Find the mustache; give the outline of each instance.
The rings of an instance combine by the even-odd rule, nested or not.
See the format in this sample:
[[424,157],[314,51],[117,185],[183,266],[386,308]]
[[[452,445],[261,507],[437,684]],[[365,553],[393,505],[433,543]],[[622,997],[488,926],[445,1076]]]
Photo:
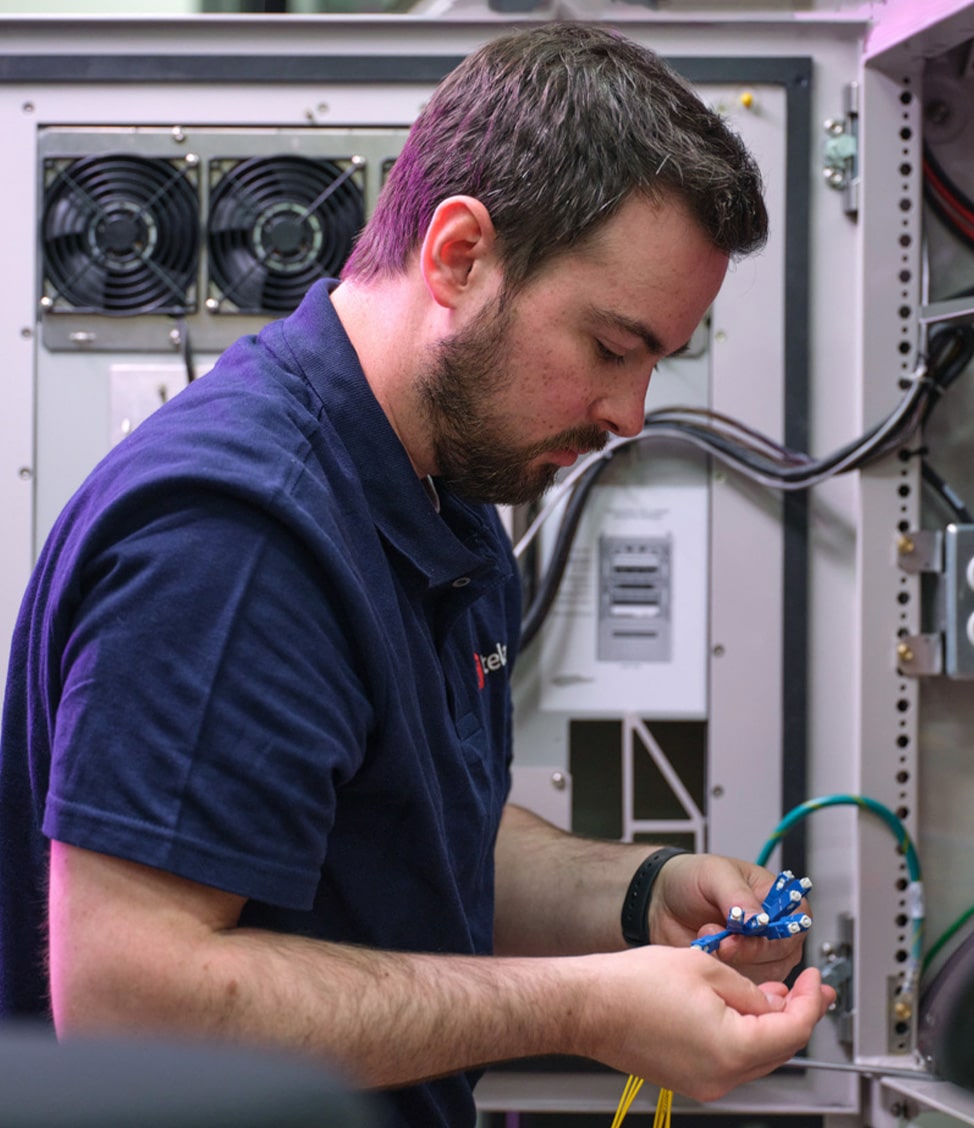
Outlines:
[[595,426],[580,426],[563,432],[553,437],[536,444],[531,453],[534,456],[555,451],[573,450],[582,453],[593,451],[602,451],[609,439],[609,433]]

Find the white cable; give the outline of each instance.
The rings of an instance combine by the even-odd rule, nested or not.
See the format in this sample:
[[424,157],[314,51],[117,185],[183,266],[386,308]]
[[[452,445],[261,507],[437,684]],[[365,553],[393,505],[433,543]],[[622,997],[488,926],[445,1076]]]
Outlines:
[[[868,441],[858,444],[836,463],[806,477],[791,479],[757,469],[742,458],[714,446],[704,437],[685,428],[690,426],[717,434],[740,446],[739,440],[731,437],[744,433],[761,442],[766,448],[795,460],[787,469],[810,467],[821,463],[800,452],[789,451],[756,432],[735,430],[736,421],[718,422],[711,419],[704,428],[700,421],[701,412],[679,408],[663,409],[647,416],[647,426],[637,435],[623,438],[612,436],[604,448],[585,457],[562,479],[548,496],[544,508],[538,513],[514,548],[515,557],[520,558],[568,493],[585,473],[601,460],[611,458],[616,450],[635,441],[653,438],[673,438],[697,447],[754,482],[772,489],[787,491],[804,490],[820,484],[854,466],[864,455],[878,452],[919,404],[927,374],[926,364],[922,362],[911,376],[911,386],[890,415]],[[907,434],[912,433],[919,421],[919,417],[908,429]]]
[[602,450],[593,452],[583,458],[558,483],[548,495],[545,506],[537,515],[514,547],[515,557],[520,557],[552,514],[566,494],[587,471],[601,460],[611,458],[615,451],[625,445],[645,436],[645,432],[640,432],[638,435],[626,438],[611,436]]

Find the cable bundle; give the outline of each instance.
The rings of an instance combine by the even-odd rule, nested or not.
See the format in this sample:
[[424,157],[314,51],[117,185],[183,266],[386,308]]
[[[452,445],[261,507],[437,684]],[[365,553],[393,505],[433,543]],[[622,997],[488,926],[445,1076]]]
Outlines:
[[924,190],[925,197],[936,214],[968,247],[974,249],[974,204],[947,175],[928,147],[923,156]]
[[[901,994],[913,998],[918,988],[923,944],[924,920],[922,877],[919,857],[907,827],[893,811],[877,800],[867,796],[839,793],[810,799],[791,809],[775,827],[756,859],[758,865],[765,865],[777,844],[794,826],[816,811],[840,805],[854,805],[879,817],[893,834],[900,852],[904,857],[910,881],[909,888],[913,926],[913,936],[908,964],[900,990]],[[762,907],[777,920],[788,920],[787,912],[812,885],[808,878],[797,879],[787,870],[778,875]],[[622,1123],[643,1083],[642,1079],[631,1075],[628,1079],[610,1128],[621,1128]],[[669,1128],[673,1092],[662,1088],[659,1093],[654,1128]],[[927,959],[974,913],[972,907],[934,947]],[[694,946],[706,946],[707,937],[694,942]],[[807,1061],[793,1059],[789,1064],[808,1065]],[[824,1068],[843,1068],[835,1063],[828,1063]],[[733,930],[748,932],[746,924]],[[766,927],[760,923],[756,934]],[[720,934],[715,938],[719,944]]]
[[[620,1128],[620,1127],[643,1083],[641,1078],[630,1075],[627,1082],[610,1128]],[[653,1128],[670,1128],[673,1092],[667,1089],[660,1089],[659,1092]]]
[[[521,646],[526,647],[535,635],[555,598],[590,490],[617,451],[626,445],[662,439],[689,443],[750,480],[769,488],[785,491],[807,490],[837,475],[856,470],[900,448],[924,425],[946,389],[974,358],[974,329],[967,324],[941,329],[930,337],[928,352],[907,382],[904,394],[889,416],[855,439],[821,459],[795,451],[727,415],[705,409],[682,407],[664,408],[647,414],[642,432],[631,438],[612,437],[603,449],[582,460],[560,482],[514,548],[520,559],[554,511],[568,498],[547,569],[524,616]],[[971,521],[970,513],[944,480],[924,463],[923,480],[938,492],[958,520]]]

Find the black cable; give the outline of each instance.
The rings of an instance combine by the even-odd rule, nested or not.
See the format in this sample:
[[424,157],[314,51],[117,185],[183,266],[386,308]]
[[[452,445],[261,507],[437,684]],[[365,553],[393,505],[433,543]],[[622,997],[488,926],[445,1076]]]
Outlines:
[[652,413],[647,419],[647,431],[662,431],[725,455],[724,460],[768,479],[767,484],[783,489],[802,489],[835,473],[856,469],[898,447],[916,428],[922,411],[935,386],[929,374],[919,378],[907,397],[901,400],[892,414],[855,440],[849,442],[821,459],[793,456],[789,465],[782,467],[778,462],[745,449],[722,436],[718,438],[713,430],[666,419],[666,412]]
[[[909,391],[886,418],[820,460],[790,450],[732,419],[703,409],[663,409],[647,414],[643,433],[632,440],[641,443],[652,438],[675,438],[692,443],[751,477],[783,490],[802,490],[832,475],[860,468],[902,446],[929,418],[944,392],[974,359],[974,326],[956,325],[937,330],[929,339],[926,367],[920,366]],[[596,460],[577,482],[566,505],[550,561],[538,584],[522,621],[522,647],[533,641],[555,598],[562,579],[588,495],[609,460],[606,456]],[[922,477],[962,523],[971,522],[970,511],[950,485],[924,461],[922,465]],[[706,422],[738,431],[738,442]]]
[[938,217],[950,231],[969,247],[974,249],[974,233],[969,225],[960,222],[951,207],[974,216],[974,202],[953,182],[929,148],[925,147],[923,155],[923,161],[927,174],[924,180],[924,198]]
[[935,394],[931,396],[921,417],[921,426],[925,426],[943,393],[966,368],[974,357],[974,327],[968,324],[959,324],[942,328],[931,334],[927,346],[930,368],[934,375]]
[[180,318],[177,323],[177,331],[179,335],[180,350],[186,373],[187,384],[192,383],[196,378],[195,364],[189,328],[185,318]]
[[[974,359],[974,327],[965,324],[945,327],[930,335],[928,346],[931,368],[938,374],[935,382],[936,394],[929,399],[921,418],[921,428],[926,426],[933,411],[937,406],[943,394]],[[972,523],[971,512],[963,500],[950,484],[930,465],[926,458],[927,452],[925,447],[917,453],[921,456],[921,474],[924,484],[936,494],[960,523]]]
[[964,502],[952,487],[932,468],[928,462],[924,459],[921,464],[921,473],[924,483],[934,491],[961,524],[966,524],[974,523],[974,518]]
[[552,557],[539,583],[534,596],[522,619],[520,650],[526,648],[535,637],[544,621],[557,594],[574,542],[580,520],[591,489],[609,462],[609,459],[600,459],[578,481],[569,497],[552,552]]

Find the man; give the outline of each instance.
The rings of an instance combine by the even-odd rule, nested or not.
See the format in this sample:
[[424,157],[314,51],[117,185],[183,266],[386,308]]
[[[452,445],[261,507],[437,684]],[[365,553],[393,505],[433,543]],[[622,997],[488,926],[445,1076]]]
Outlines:
[[683,346],[719,290],[730,258],[761,245],[766,223],[757,171],[739,142],[653,54],[605,30],[558,24],[500,38],[474,55],[443,83],[421,116],[339,284],[318,284],[295,314],[231,348],[214,370],[141,426],[91,476],[58,522],[35,570],[15,636],[0,763],[3,1009],[8,1013],[50,1011],[60,1035],[96,1030],[164,1031],[288,1047],[345,1069],[362,1084],[390,1089],[400,1125],[472,1125],[475,1070],[492,1061],[549,1053],[580,1054],[704,1100],[769,1071],[802,1046],[833,996],[808,969],[789,991],[779,982],[800,958],[800,942],[735,939],[715,959],[686,947],[737,904],[756,911],[771,875],[744,862],[574,839],[506,802],[511,751],[510,680],[520,613],[517,572],[492,504],[535,498],[580,453],[639,430],[652,367]]

